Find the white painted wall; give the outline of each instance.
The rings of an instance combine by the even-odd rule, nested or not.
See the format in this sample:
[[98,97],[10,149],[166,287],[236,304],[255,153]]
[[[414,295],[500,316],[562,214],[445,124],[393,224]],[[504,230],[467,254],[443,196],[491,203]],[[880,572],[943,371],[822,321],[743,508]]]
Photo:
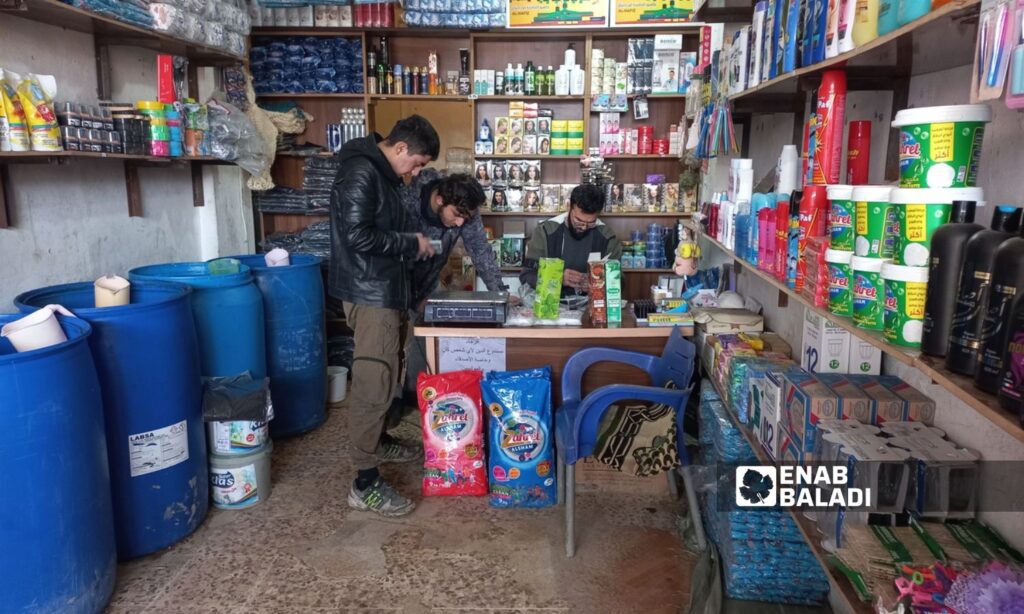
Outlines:
[[[933,398],[937,404],[936,425],[945,430],[954,441],[980,452],[986,461],[1024,461],[1024,444],[1000,429],[916,370],[887,358],[883,362],[883,372],[899,376]],[[1021,189],[1021,171],[1024,167],[1024,151],[1020,145],[1024,136],[1024,113],[1008,110],[1001,101],[993,101],[994,120],[986,130],[979,179],[989,204],[1024,205]],[[924,38],[915,43],[915,66],[936,66],[944,69],[912,77],[908,106],[917,107],[967,103],[969,96],[971,66],[947,67],[950,59],[925,54],[940,45],[954,56],[969,60],[971,28],[955,25],[945,32],[927,32]],[[1018,513],[982,512],[980,517],[994,526],[1017,547],[1024,547],[1024,501],[1017,485],[1019,477],[1008,479],[992,466],[986,468],[981,480],[981,509],[1006,508],[1006,501],[1016,500]],[[741,293],[755,299],[764,306],[766,326],[780,334],[799,351],[805,309],[793,300],[784,308],[778,307],[778,291],[754,275],[740,273],[738,286]],[[871,182],[882,183],[888,131],[880,129],[890,121],[891,94],[887,92],[851,92],[848,97],[847,120],[871,119],[875,122],[872,145]],[[755,181],[773,170],[782,145],[791,142],[793,116],[784,114],[754,116],[749,154],[754,161]],[[705,184],[705,192],[724,190],[729,159],[723,158],[711,163],[718,167]],[[993,210],[991,206],[979,210],[976,222],[987,225]]]
[[[37,164],[9,166],[12,228],[0,231],[0,312],[11,311],[13,298],[22,291],[58,283],[93,279],[108,272],[126,273],[129,268],[150,263],[204,259],[254,250],[250,196],[244,186],[246,174],[232,166],[205,167],[206,207],[193,207],[190,173],[185,165],[140,169],[143,217],[129,218],[122,161],[80,159],[57,165]],[[92,36],[4,15],[0,15],[0,66],[21,73],[32,72],[55,75],[58,86],[58,99],[92,103],[97,101],[94,50]],[[155,91],[155,53],[141,48],[111,47],[113,98],[124,101],[152,98]],[[211,75],[204,75],[207,86]]]

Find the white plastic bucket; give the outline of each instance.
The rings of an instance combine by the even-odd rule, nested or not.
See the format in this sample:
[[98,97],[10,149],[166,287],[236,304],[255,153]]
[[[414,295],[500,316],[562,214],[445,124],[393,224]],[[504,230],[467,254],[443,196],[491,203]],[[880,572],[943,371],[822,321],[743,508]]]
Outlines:
[[262,447],[270,441],[268,423],[263,421],[213,421],[207,423],[208,448],[211,453],[228,456],[248,454]]
[[47,305],[20,319],[7,324],[0,329],[0,336],[7,338],[17,352],[26,352],[40,349],[66,342],[67,338],[55,315],[56,312],[66,316],[74,317],[73,313],[60,305]]
[[282,248],[276,248],[265,254],[264,259],[268,267],[285,266],[290,265],[290,256],[288,251]]
[[345,400],[347,392],[347,388],[348,368],[341,366],[328,366],[328,395],[329,403],[334,404]]
[[97,279],[94,283],[94,301],[97,308],[116,306],[121,306],[130,304],[130,288],[131,284],[128,280],[116,275],[108,275]]
[[272,441],[268,445],[257,451],[242,455],[226,456],[211,454],[209,458],[209,479],[211,495],[214,506],[223,509],[242,509],[251,507],[269,498],[272,491],[271,471]]

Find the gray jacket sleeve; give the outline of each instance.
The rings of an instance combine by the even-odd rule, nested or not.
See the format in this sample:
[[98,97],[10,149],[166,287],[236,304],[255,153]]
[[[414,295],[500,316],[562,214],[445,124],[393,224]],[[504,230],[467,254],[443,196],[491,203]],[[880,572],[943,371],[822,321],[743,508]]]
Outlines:
[[462,228],[461,236],[464,246],[476,269],[477,274],[482,278],[488,289],[492,291],[507,290],[507,286],[502,282],[500,268],[493,250],[488,242],[486,234],[480,215],[473,216]]

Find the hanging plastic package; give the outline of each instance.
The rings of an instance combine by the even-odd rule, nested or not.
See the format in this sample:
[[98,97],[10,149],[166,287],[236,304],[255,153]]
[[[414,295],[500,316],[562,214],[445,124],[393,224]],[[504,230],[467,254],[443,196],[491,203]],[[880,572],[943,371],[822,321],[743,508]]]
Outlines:
[[550,366],[543,368],[509,372],[490,372],[482,384],[483,399],[489,414],[489,460],[490,504],[494,507],[521,507],[536,508],[554,505],[557,496],[554,468],[554,456],[552,435],[551,388]]
[[474,370],[465,370],[432,375],[422,372],[418,377],[417,388],[425,453],[422,492],[423,496],[484,496],[487,492],[487,480],[483,444],[483,428],[480,385],[482,372]]
[[[0,104],[3,108],[3,114],[6,118],[6,138],[0,138],[0,151],[24,152],[30,150],[30,144],[27,124],[21,102],[13,84],[17,83],[20,78],[17,74],[0,70]],[[4,137],[4,132],[0,130],[0,137]]]
[[52,103],[52,98],[56,93],[56,82],[53,76],[29,74],[17,85],[17,93],[27,121],[32,151],[49,152],[62,151],[59,127]]

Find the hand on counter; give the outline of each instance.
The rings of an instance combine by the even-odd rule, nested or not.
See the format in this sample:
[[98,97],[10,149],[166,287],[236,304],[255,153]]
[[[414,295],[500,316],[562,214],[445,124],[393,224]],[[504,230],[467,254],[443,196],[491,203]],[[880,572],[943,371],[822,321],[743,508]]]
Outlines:
[[563,276],[563,285],[579,290],[586,290],[588,285],[588,277],[586,274],[570,269],[565,269]]

